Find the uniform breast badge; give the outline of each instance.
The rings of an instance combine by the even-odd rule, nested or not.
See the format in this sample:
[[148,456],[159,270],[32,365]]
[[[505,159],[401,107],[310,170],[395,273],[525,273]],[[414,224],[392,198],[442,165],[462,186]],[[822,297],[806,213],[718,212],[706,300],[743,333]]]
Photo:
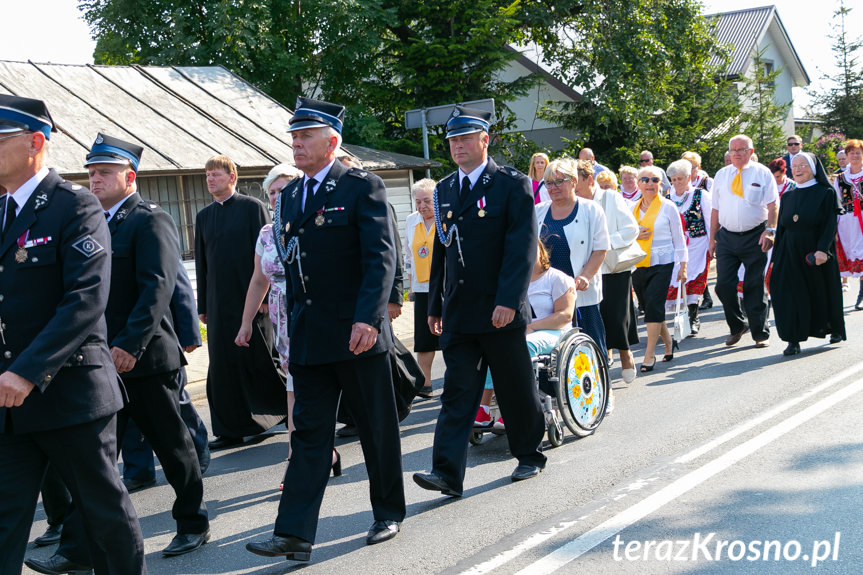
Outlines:
[[794,214],[792,219],[793,219],[794,222],[797,222],[799,218],[800,217],[796,214]]
[[484,196],[477,201],[478,212],[477,213],[478,217],[483,218],[485,217],[486,213],[484,209],[486,202],[485,196]]
[[446,215],[447,219],[452,219],[453,215],[453,213],[452,211],[448,211]]

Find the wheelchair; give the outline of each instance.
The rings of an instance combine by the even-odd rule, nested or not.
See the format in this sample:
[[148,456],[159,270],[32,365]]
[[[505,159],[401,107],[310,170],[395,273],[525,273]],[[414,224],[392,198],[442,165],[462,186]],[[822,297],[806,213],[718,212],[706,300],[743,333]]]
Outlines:
[[[592,338],[578,328],[573,328],[561,336],[551,353],[532,358],[540,400],[545,418],[548,441],[552,447],[558,447],[563,443],[564,426],[579,439],[594,433],[604,418],[610,391],[610,383],[606,351],[599,348]],[[474,427],[470,440],[471,445],[479,445],[485,432],[501,434],[494,429]],[[491,406],[493,422],[500,416],[495,400]]]

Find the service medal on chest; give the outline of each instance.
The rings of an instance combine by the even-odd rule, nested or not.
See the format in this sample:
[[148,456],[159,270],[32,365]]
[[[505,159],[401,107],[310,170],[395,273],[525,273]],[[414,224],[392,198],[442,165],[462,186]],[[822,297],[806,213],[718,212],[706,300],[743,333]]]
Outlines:
[[448,211],[446,216],[448,220],[449,219],[452,219],[453,215],[453,213],[452,211]]
[[477,215],[481,218],[485,217],[486,213],[484,209],[479,209]]
[[319,214],[315,217],[314,222],[316,226],[321,226],[325,223],[325,219],[323,214]]
[[798,221],[799,217],[797,214],[794,214],[793,217],[793,221],[796,222]]
[[26,249],[20,246],[16,251],[14,256],[17,263],[23,263],[27,261],[28,257],[28,253]]

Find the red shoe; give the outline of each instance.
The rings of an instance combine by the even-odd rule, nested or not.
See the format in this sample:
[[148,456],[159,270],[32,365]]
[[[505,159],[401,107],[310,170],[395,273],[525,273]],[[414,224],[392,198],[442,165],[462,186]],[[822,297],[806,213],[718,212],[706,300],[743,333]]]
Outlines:
[[478,427],[488,427],[492,425],[492,421],[490,416],[490,412],[486,411],[482,406],[480,406],[476,415],[474,425]]
[[502,418],[498,418],[494,423],[493,428],[497,431],[501,431],[501,432],[505,431],[505,427]]

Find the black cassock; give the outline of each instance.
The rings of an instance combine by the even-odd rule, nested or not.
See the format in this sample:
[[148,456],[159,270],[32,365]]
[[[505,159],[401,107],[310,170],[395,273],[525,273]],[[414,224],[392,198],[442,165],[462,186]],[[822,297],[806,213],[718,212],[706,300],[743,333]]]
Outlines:
[[[775,247],[772,254],[773,268],[770,279],[771,295],[776,326],[781,340],[789,342],[799,342],[811,337],[823,338],[831,334],[845,335],[841,282],[835,251],[838,205],[834,189],[819,183],[809,187],[793,189],[781,197]],[[820,266],[808,265],[805,260],[806,255],[815,251],[822,251],[830,256],[828,261]]]
[[258,314],[253,323],[253,332],[247,348],[237,346],[234,341],[240,327],[246,294],[254,268],[255,245],[261,228],[271,220],[262,203],[253,198],[236,193],[223,203],[213,202],[198,213],[196,219],[196,269],[199,313],[207,315],[207,339],[209,354],[207,389],[213,432],[215,436],[238,437],[258,434],[283,421],[286,415],[286,393],[283,379],[274,360],[272,323],[266,314]]

